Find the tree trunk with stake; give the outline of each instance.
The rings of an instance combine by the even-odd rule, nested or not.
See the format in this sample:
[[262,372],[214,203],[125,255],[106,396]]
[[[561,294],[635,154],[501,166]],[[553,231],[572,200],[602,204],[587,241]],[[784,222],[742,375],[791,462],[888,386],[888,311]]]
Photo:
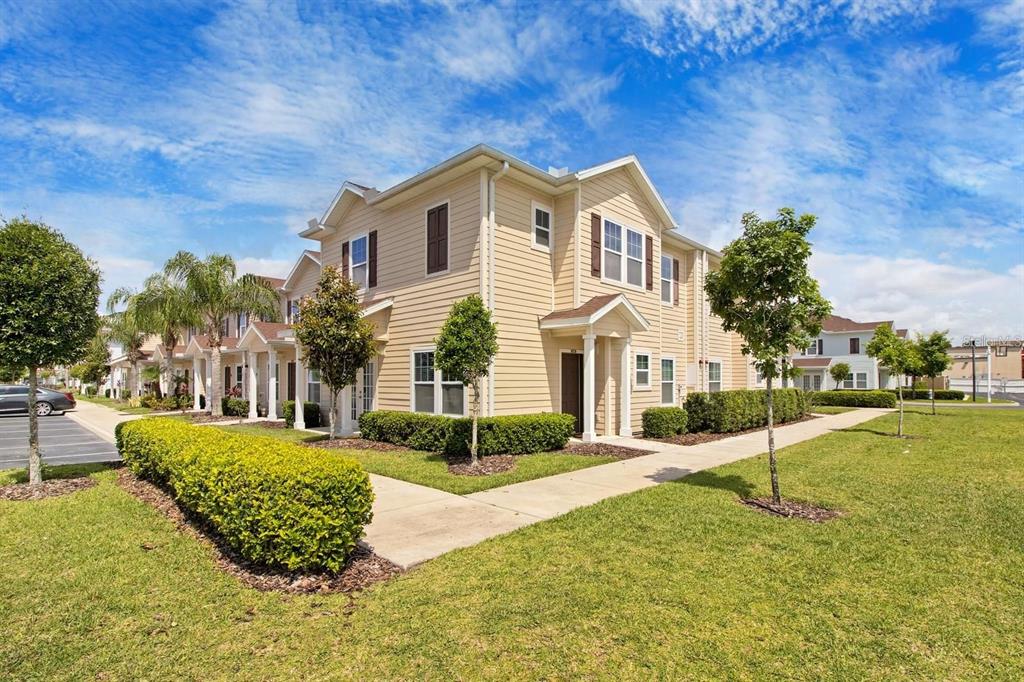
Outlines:
[[472,385],[474,394],[472,421],[472,431],[470,449],[471,461],[471,465],[475,467],[478,463],[478,417],[480,406],[480,392],[479,381],[474,381]]
[[768,376],[766,386],[767,425],[768,433],[769,457],[770,474],[772,490],[772,499],[775,504],[781,504],[781,497],[779,485],[776,454],[774,438],[773,415],[773,397],[772,378]]
[[[335,439],[336,432],[336,428],[335,426],[337,417],[336,413],[337,407],[337,398],[338,390],[332,386],[329,386],[330,401],[329,418],[329,437],[331,440]],[[304,409],[304,404],[300,406]]]
[[37,388],[38,384],[37,375],[37,367],[29,367],[29,387],[27,398],[27,402],[29,422],[29,450],[28,454],[29,484],[42,484],[41,458],[39,450],[38,417],[36,409]]
[[903,398],[901,377],[898,377],[899,414],[898,425],[898,437],[903,438],[904,407]]

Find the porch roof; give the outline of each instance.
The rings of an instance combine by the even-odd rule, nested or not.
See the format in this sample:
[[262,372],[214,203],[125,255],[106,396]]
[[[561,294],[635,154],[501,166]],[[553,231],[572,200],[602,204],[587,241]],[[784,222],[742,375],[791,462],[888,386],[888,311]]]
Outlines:
[[806,357],[804,358],[797,358],[792,360],[792,366],[800,368],[824,368],[828,367],[832,359],[828,357]]
[[269,345],[294,345],[294,339],[290,333],[293,328],[291,324],[267,322],[253,322],[238,342],[238,349],[262,351]]
[[632,331],[645,331],[650,328],[650,324],[623,293],[599,295],[591,298],[577,308],[555,311],[547,315],[540,320],[540,329],[557,329],[576,326],[584,326],[593,325],[611,312],[617,310],[626,320]]

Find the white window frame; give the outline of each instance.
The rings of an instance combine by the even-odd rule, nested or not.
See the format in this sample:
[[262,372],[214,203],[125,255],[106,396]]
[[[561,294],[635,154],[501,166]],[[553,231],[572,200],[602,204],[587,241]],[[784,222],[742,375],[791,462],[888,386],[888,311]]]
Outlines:
[[[634,388],[637,390],[651,390],[652,386],[651,378],[652,368],[652,364],[653,355],[648,351],[643,349],[639,349],[634,353],[633,364],[633,372]],[[641,370],[639,366],[638,358],[642,356],[647,358],[647,366],[646,370]],[[641,383],[639,376],[639,371],[646,371],[647,375],[647,379],[645,383]]]
[[[306,386],[307,393],[304,400],[320,404],[322,400],[322,381],[320,380],[319,371],[307,367]],[[311,395],[314,385],[317,389],[318,398],[314,401]],[[316,380],[313,380],[314,372],[317,372],[317,376]]]
[[[721,360],[709,360],[706,364],[707,382],[708,392],[721,392],[723,389],[723,382],[724,368]],[[719,378],[717,382],[713,382],[711,378],[711,365],[717,365],[718,367]],[[712,383],[717,383],[718,387],[717,391],[712,391],[711,387]]]
[[244,312],[237,313],[236,321],[238,329],[238,338],[241,338],[244,334],[249,325],[248,313]]
[[[855,385],[857,390],[868,390],[868,376],[867,372],[855,372]],[[863,377],[863,380],[860,378]]]
[[[551,207],[532,200],[531,205],[531,248],[547,253],[550,253],[553,240],[554,213]],[[548,216],[548,228],[544,228],[537,223],[536,216],[538,210],[545,212]],[[545,230],[548,234],[548,245],[540,244],[537,240],[537,230]]]
[[[660,265],[661,269],[660,274],[660,278],[661,290],[659,294],[663,305],[671,306],[674,305],[675,295],[674,266],[674,261],[672,257],[662,253]],[[664,287],[668,283],[669,297],[666,302],[664,295]],[[663,272],[667,261],[670,275],[666,278]]]
[[[365,272],[363,284],[359,287],[358,292],[362,292],[366,291],[368,287],[369,265],[369,245],[368,234],[364,233],[355,236],[349,240],[348,269],[350,279],[356,283],[355,272],[355,267],[363,267]],[[365,252],[365,259],[357,264],[354,259],[355,249],[355,243],[360,240],[365,240],[366,245]]]
[[[452,216],[452,208],[450,199],[446,199],[426,206],[423,211],[424,259],[424,269],[425,277],[430,278],[448,274],[451,268]],[[430,211],[443,205],[447,205],[448,227],[448,236],[446,240],[446,268],[432,273],[428,272],[428,215]]]
[[[659,385],[660,392],[659,399],[664,406],[672,406],[676,405],[676,379],[677,365],[675,357],[671,355],[663,355],[660,360],[659,365],[660,376]],[[664,377],[664,363],[670,362],[672,366],[672,379],[670,380],[672,387],[672,398],[670,402],[664,402],[664,392],[666,381]]]
[[843,389],[854,389],[855,385],[855,378],[853,372],[847,374],[842,383]]
[[[646,278],[647,239],[644,231],[630,226],[626,223],[611,216],[602,216],[601,243],[601,280],[606,283],[641,291],[645,290]],[[616,251],[607,246],[606,239],[606,231],[608,222],[617,226],[621,229],[620,251]],[[615,279],[607,275],[608,252],[614,254],[620,259],[620,279]],[[637,286],[628,281],[628,260],[639,260],[640,266],[640,282]],[[641,255],[639,259],[629,256],[629,232],[640,235]]]
[[[415,375],[415,359],[417,353],[434,353],[436,362],[436,346],[424,346],[410,349],[410,411],[425,414],[433,414],[457,417],[467,415],[468,393],[467,387],[460,382],[444,380],[442,372],[434,366],[433,373],[433,397],[434,403],[432,412],[424,412],[416,409],[415,400],[415,385],[427,385],[427,382],[417,382]],[[460,414],[443,413],[443,386],[458,385],[462,387],[462,394],[463,400]]]
[[244,373],[242,364],[235,366],[235,381],[232,388],[244,389]]

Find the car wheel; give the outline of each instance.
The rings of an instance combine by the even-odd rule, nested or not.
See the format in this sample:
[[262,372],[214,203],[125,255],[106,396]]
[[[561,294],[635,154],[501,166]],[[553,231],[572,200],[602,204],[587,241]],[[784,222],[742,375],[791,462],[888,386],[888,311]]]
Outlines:
[[52,405],[46,402],[41,401],[36,403],[35,409],[38,416],[47,416],[51,414],[53,410]]

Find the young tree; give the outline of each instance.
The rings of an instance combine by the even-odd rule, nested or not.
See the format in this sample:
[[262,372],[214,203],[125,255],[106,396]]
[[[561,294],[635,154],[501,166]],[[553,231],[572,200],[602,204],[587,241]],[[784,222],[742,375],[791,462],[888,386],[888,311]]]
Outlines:
[[806,238],[817,218],[806,213],[798,219],[791,208],[782,208],[776,220],[762,220],[753,212],[743,215],[743,234],[724,249],[719,269],[706,275],[705,288],[712,313],[722,319],[723,330],[738,332],[744,341],[742,352],[753,358],[753,363],[766,379],[769,459],[773,502],[781,503],[774,438],[773,413],[773,379],[780,377],[786,370],[780,361],[794,348],[808,347],[812,337],[820,332],[821,322],[831,311],[831,304],[821,296],[817,281],[807,272],[811,248]]
[[223,376],[221,370],[221,346],[223,339],[223,329],[230,315],[244,313],[269,321],[277,321],[280,317],[280,305],[278,295],[272,285],[259,276],[248,274],[238,276],[234,259],[230,255],[212,254],[202,259],[187,251],[180,251],[165,264],[164,273],[168,278],[185,289],[188,303],[208,338],[211,352],[211,393],[206,404],[215,416],[222,416]]
[[[309,368],[318,370],[321,382],[327,386],[330,397],[329,426],[332,440],[336,433],[337,395],[346,385],[355,385],[358,371],[374,358],[377,352],[374,337],[374,325],[363,317],[358,296],[358,285],[341,274],[337,268],[330,266],[323,269],[314,295],[301,300],[299,306],[299,318],[294,327],[296,337],[302,349],[303,359]],[[303,409],[303,402],[300,396],[294,409]]]
[[29,456],[29,484],[42,483],[36,403],[39,367],[73,364],[82,357],[89,341],[97,333],[100,272],[94,263],[57,231],[42,223],[22,217],[4,221],[0,227],[0,364],[28,368]]
[[119,345],[129,365],[128,394],[129,399],[136,397],[136,392],[138,381],[138,364],[143,354],[142,348],[146,341],[148,333],[138,316],[136,310],[130,306],[119,312],[115,312],[114,308],[118,305],[119,300],[113,296],[108,301],[108,309],[109,313],[105,319],[105,333],[108,340]]
[[830,367],[829,372],[831,377],[835,382],[835,389],[838,390],[840,382],[844,381],[849,373],[851,372],[850,364],[841,362]]
[[491,319],[491,313],[484,305],[480,297],[475,294],[454,303],[436,341],[435,364],[447,380],[455,380],[473,388],[472,431],[470,447],[471,462],[474,467],[478,464],[478,422],[481,398],[480,378],[488,375],[490,365],[498,351],[496,324]]
[[866,349],[869,356],[877,359],[880,365],[889,370],[890,374],[897,377],[897,389],[899,404],[898,437],[903,437],[904,407],[902,388],[903,377],[915,370],[918,362],[916,350],[911,342],[899,337],[890,325],[884,324],[877,327],[873,336]]
[[949,353],[951,343],[946,332],[934,331],[926,337],[919,334],[915,343],[919,364],[919,370],[922,375],[929,378],[932,392],[932,414],[936,415],[934,389],[934,380],[950,367],[952,359]]
[[80,379],[86,383],[92,383],[99,387],[106,379],[110,372],[110,352],[102,332],[94,336],[90,343],[84,359],[80,364]]
[[24,377],[26,373],[25,368],[12,366],[0,365],[0,383],[13,383],[21,381]]

